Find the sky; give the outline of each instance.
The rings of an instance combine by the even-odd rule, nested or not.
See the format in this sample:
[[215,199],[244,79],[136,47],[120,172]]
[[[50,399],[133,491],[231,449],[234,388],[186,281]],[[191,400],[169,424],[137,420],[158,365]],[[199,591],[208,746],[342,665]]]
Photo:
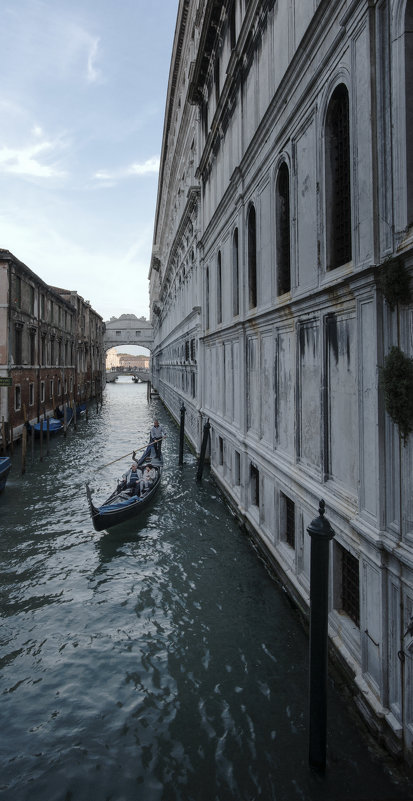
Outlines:
[[149,318],[149,273],[166,96],[178,4],[178,0],[0,0],[0,26],[2,37],[0,77],[0,247],[9,250],[48,284],[76,290],[105,320],[129,313]]

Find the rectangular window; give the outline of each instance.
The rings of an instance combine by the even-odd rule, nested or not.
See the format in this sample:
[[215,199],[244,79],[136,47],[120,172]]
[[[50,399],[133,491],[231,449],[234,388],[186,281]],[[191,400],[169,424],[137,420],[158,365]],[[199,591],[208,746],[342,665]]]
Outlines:
[[282,493],[280,493],[280,515],[281,535],[281,539],[286,542],[291,548],[295,548],[295,505],[292,500]]
[[251,498],[251,504],[259,507],[259,470],[255,466],[251,464],[250,469],[250,476]]
[[34,404],[34,383],[32,382],[30,383],[29,384],[29,406],[33,406]]
[[360,622],[360,615],[359,608],[360,604],[359,593],[359,560],[348,551],[337,543],[337,547],[341,558],[341,605],[342,611],[346,613],[359,628]]
[[50,399],[52,399],[54,394],[54,381],[52,378],[50,381]]
[[36,334],[35,330],[32,329],[30,332],[30,363],[32,366],[35,365],[36,359]]
[[224,461],[223,456],[224,454],[223,439],[222,437],[218,437],[218,445],[219,461],[219,465],[222,466]]
[[21,408],[21,389],[20,385],[16,385],[15,388],[15,411],[19,411]]
[[236,486],[240,486],[240,453],[237,451],[235,451],[234,458],[234,485]]
[[30,284],[30,313],[33,317],[35,313],[35,291],[34,287]]
[[15,364],[22,364],[22,325],[16,325],[15,330]]
[[44,404],[45,400],[45,382],[43,381],[41,381],[40,388],[40,400],[41,404]]

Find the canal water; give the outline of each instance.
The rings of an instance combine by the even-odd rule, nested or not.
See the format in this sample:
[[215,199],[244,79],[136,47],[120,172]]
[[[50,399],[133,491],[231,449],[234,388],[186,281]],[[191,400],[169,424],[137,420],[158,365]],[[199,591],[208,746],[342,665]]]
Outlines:
[[[184,467],[178,467],[179,432],[158,399],[147,402],[146,387],[123,379],[105,389],[102,409],[91,408],[88,420],[51,442],[49,455],[40,461],[37,441],[33,461],[29,452],[26,475],[20,476],[20,454],[17,449],[6,490],[0,497],[1,552],[0,751],[0,798],[5,801],[277,801],[401,800],[409,797],[407,782],[370,743],[331,681],[329,688],[328,762],[325,777],[313,773],[308,766],[307,689],[308,639],[285,595],[222,500],[209,473],[197,484],[195,458],[186,450]],[[117,478],[129,465],[128,457],[101,468],[144,444],[155,415],[169,432],[163,447],[165,466],[163,486],[143,517],[109,533],[94,533],[88,510],[84,482],[90,480],[96,501],[103,500]]]

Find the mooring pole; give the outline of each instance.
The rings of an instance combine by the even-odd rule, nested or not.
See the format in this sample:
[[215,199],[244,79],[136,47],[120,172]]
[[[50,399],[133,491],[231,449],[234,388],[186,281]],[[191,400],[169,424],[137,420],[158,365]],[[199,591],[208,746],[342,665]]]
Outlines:
[[180,408],[180,435],[179,458],[179,465],[183,465],[183,459],[184,439],[185,415],[186,409],[183,402]]
[[204,430],[200,456],[197,473],[196,480],[199,481],[202,479],[203,470],[205,458],[206,450],[209,438],[210,428],[209,417],[204,426]]
[[326,763],[327,701],[328,653],[328,596],[329,574],[329,544],[335,533],[330,524],[324,517],[325,503],[321,500],[319,506],[319,517],[313,520],[307,529],[311,538],[310,595],[310,667],[309,690],[309,761],[312,768],[324,773]]

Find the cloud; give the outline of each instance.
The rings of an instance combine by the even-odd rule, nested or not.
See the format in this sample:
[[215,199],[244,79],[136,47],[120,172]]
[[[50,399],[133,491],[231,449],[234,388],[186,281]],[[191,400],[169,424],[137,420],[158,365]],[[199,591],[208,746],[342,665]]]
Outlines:
[[[44,178],[61,177],[65,174],[52,164],[42,163],[41,157],[53,153],[56,149],[56,143],[46,140],[17,149],[5,146],[0,147],[0,172],[30,177]],[[41,134],[41,129],[37,128],[34,132],[38,138]]]
[[156,175],[159,171],[159,167],[160,161],[159,156],[154,156],[142,163],[134,163],[124,168],[112,171],[104,170],[100,170],[95,173],[94,178],[108,186],[113,186],[118,181],[131,176]]
[[96,83],[99,79],[101,75],[100,71],[96,68],[95,63],[97,59],[99,46],[99,38],[95,38],[97,39],[92,40],[90,44],[87,65],[87,79],[89,83]]

